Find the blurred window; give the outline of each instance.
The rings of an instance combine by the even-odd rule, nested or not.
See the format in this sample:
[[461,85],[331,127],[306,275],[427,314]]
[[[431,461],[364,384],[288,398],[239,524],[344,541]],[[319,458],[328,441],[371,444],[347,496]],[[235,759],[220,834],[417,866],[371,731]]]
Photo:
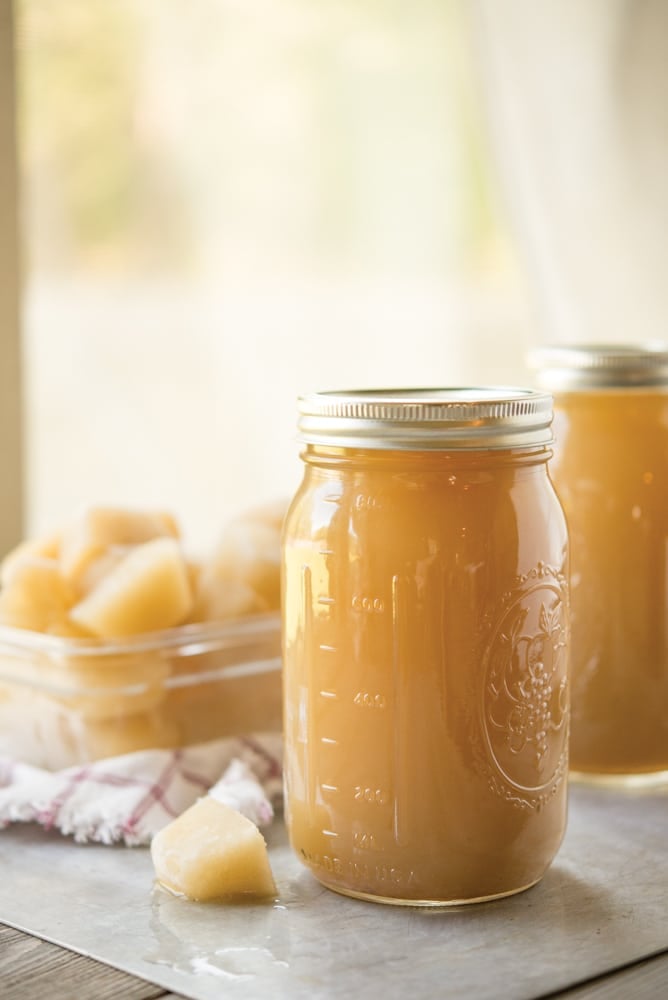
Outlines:
[[207,545],[225,520],[241,508],[292,492],[300,476],[294,430],[296,394],[319,388],[516,380],[520,375],[528,324],[525,293],[498,214],[463,7],[456,0],[368,3],[346,0],[15,0],[25,278],[24,361],[29,531],[42,531],[62,521],[80,503],[102,501],[174,508],[195,545]]

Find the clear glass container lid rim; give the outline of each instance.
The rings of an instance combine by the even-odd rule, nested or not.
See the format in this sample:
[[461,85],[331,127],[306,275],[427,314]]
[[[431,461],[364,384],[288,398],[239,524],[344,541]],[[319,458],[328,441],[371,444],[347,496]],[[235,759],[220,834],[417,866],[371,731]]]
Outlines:
[[298,401],[300,439],[306,443],[383,448],[497,448],[547,444],[551,442],[552,398],[549,393],[517,386],[454,386],[434,388],[364,389],[317,392],[301,396]]

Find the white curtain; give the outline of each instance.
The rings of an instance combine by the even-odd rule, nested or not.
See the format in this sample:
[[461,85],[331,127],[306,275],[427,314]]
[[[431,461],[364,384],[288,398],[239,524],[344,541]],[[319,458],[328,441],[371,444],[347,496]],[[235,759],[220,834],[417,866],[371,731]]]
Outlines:
[[637,342],[667,338],[668,303],[668,3],[661,0],[474,0],[472,25],[497,153],[501,164],[512,217],[540,305],[541,321],[535,336],[556,341]]

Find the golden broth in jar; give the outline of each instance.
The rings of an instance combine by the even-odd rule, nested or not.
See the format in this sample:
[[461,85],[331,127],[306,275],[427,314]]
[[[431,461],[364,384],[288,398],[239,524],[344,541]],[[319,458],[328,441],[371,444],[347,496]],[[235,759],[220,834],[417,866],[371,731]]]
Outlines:
[[631,347],[581,347],[546,348],[535,355],[543,383],[555,390],[555,451],[551,472],[567,516],[571,539],[572,657],[572,711],[571,768],[580,774],[634,783],[659,778],[668,773],[668,353]]
[[284,531],[284,659],[286,814],[292,845],[300,858],[324,884],[340,892],[390,902],[437,904],[481,900],[516,892],[537,882],[555,855],[565,828],[568,714],[567,655],[567,537],[563,515],[547,474],[551,397],[526,391],[486,389],[316,395],[302,401],[305,478],[290,510]]

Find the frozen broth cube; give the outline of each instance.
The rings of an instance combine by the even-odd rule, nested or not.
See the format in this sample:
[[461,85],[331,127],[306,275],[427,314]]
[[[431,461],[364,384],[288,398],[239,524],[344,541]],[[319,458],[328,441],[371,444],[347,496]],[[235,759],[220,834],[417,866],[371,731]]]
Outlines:
[[202,573],[198,582],[196,600],[189,619],[194,622],[221,621],[231,618],[267,611],[267,605],[251,587],[242,581],[217,578],[215,572]]
[[266,899],[276,896],[276,888],[270,866],[265,841],[255,824],[240,813],[210,796],[206,796],[193,805],[156,835],[151,843],[151,854],[157,878],[167,889],[197,901],[258,898]]
[[37,631],[46,631],[65,621],[74,599],[71,589],[60,573],[56,560],[37,556],[25,555],[15,562],[0,593],[0,622],[14,627]]
[[60,539],[60,533],[55,533],[50,535],[24,541],[19,544],[4,557],[0,566],[0,583],[4,586],[9,583],[16,568],[27,558],[37,557],[52,560],[57,560],[59,555]]
[[134,547],[114,545],[109,547],[101,554],[92,559],[77,579],[77,591],[80,599],[89,593],[101,582],[103,578],[111,572]]
[[192,597],[186,564],[177,541],[172,538],[160,538],[132,548],[85,598],[72,608],[70,616],[73,621],[98,636],[108,638],[120,638],[172,627],[182,623],[192,607]]
[[169,513],[140,511],[109,507],[93,507],[86,510],[63,534],[60,546],[61,569],[65,577],[77,585],[92,561],[104,554],[107,549],[113,546],[124,546],[139,545],[160,537],[178,538],[179,532],[174,518]]
[[280,530],[266,521],[241,518],[229,524],[216,550],[208,569],[221,585],[226,581],[238,581],[252,588],[269,609],[278,609],[280,605],[280,565],[281,555]]

